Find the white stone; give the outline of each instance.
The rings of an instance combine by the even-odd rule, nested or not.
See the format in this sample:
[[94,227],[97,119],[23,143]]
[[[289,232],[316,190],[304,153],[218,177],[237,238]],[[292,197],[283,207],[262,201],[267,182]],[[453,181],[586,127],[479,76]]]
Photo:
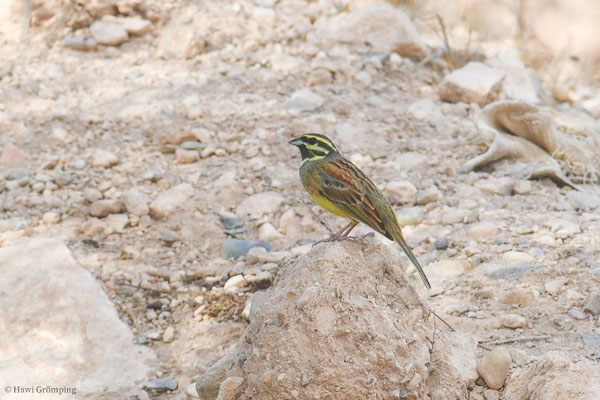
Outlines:
[[227,280],[223,288],[225,292],[232,294],[237,292],[239,289],[244,287],[248,285],[248,283],[246,279],[241,275],[235,275],[233,276]]
[[149,214],[149,208],[150,198],[143,192],[137,188],[130,188],[124,195],[124,201],[127,211],[132,214],[139,216],[143,216]]
[[499,232],[497,224],[490,221],[483,221],[471,225],[468,232],[471,237],[479,242],[483,242],[495,238]]
[[111,214],[107,216],[105,221],[108,227],[112,229],[118,233],[123,233],[126,226],[129,222],[129,218],[128,218],[127,214]]
[[567,283],[567,278],[563,277],[561,277],[548,281],[544,283],[544,288],[550,295],[555,296],[559,294],[562,290],[563,286]]
[[288,101],[284,104],[284,108],[288,111],[293,112],[305,112],[317,110],[324,102],[324,99],[319,95],[313,92],[309,89],[301,89],[294,92]]
[[3,305],[0,309],[0,334],[3,339],[0,343],[0,376],[8,382],[50,382],[53,387],[77,387],[77,396],[94,397],[99,393],[116,398],[122,396],[123,392],[146,380],[154,369],[150,363],[155,357],[150,349],[134,345],[134,337],[128,326],[121,321],[112,303],[94,277],[77,263],[64,243],[55,239],[37,238],[24,240],[17,245],[0,249],[0,267],[2,274],[0,281],[0,291],[3,295]]
[[118,157],[112,152],[100,149],[96,149],[94,153],[92,164],[95,167],[101,167],[108,168],[116,165],[119,161]]
[[266,192],[258,193],[246,198],[240,203],[236,209],[236,214],[242,216],[259,216],[277,211],[283,202],[284,198],[282,195],[276,192],[268,191]]
[[570,190],[566,195],[567,199],[576,210],[593,210],[597,208],[600,203],[598,197],[590,193],[579,190]]
[[383,1],[376,1],[346,13],[340,13],[317,25],[317,38],[362,46],[365,43],[369,43],[371,50],[388,53],[396,53],[400,55],[420,60],[426,53],[426,46],[417,32],[410,19],[402,10]]
[[148,20],[143,19],[134,17],[126,17],[119,20],[122,25],[127,32],[132,35],[141,36],[147,34],[150,30],[152,26],[152,22]]
[[581,232],[581,226],[576,222],[560,218],[553,218],[544,222],[544,226],[550,228],[551,231],[556,233],[557,237],[564,238],[569,237]]
[[439,113],[439,110],[436,104],[430,99],[425,98],[416,101],[410,104],[407,110],[415,119],[420,120],[428,120],[431,116]]
[[175,334],[175,328],[171,325],[167,327],[163,333],[162,337],[162,341],[166,343],[170,343],[174,340]]
[[260,226],[259,231],[259,241],[270,242],[275,241],[283,238],[284,237],[271,223],[267,222]]
[[526,320],[522,316],[515,314],[506,314],[501,317],[501,322],[504,327],[512,329],[521,328],[525,326]]
[[114,46],[119,45],[127,41],[129,37],[126,29],[120,23],[101,21],[94,21],[90,27],[90,33],[97,43],[110,46]]
[[492,68],[480,62],[470,62],[462,68],[453,71],[445,76],[439,90],[440,99],[451,103],[455,103],[461,101],[467,103],[476,103],[482,107],[496,99],[502,87],[502,82],[505,76],[504,72],[498,69]]
[[417,188],[410,182],[404,180],[402,181],[393,181],[386,184],[384,191],[393,194],[399,197],[402,202],[412,204],[416,199]]
[[170,215],[182,204],[190,198],[194,194],[194,190],[191,184],[186,183],[182,183],[175,186],[158,196],[150,205],[150,215],[157,219],[162,219]]
[[199,160],[200,158],[200,154],[195,150],[188,150],[180,148],[179,147],[176,151],[176,161],[181,164],[188,164],[193,163]]
[[508,251],[503,253],[501,257],[501,262],[508,264],[514,264],[531,263],[534,259],[533,255],[524,252],[516,251]]
[[448,280],[452,281],[463,273],[469,268],[469,263],[465,260],[453,260],[447,259],[436,262],[430,264],[424,267],[424,271],[431,281],[435,281]]
[[494,57],[486,60],[486,64],[496,69],[502,70],[506,73],[505,78],[502,84],[502,91],[507,99],[522,101],[531,104],[536,104],[539,100],[532,78],[522,62],[517,56],[511,53],[504,52],[498,54]]

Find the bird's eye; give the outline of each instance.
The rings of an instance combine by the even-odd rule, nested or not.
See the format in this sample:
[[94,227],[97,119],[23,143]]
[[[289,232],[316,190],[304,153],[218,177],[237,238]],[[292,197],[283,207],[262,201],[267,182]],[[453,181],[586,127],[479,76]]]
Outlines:
[[310,137],[311,138],[307,138],[306,141],[309,144],[313,145],[317,144],[317,139]]

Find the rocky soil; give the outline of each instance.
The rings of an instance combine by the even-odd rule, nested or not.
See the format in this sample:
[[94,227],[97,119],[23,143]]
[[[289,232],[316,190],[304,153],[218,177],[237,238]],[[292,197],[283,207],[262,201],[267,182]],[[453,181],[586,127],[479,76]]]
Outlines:
[[[450,8],[443,2],[298,1],[157,1],[107,0],[88,2],[32,1],[31,27],[24,31],[22,2],[10,0],[0,11],[0,216],[0,266],[8,280],[2,285],[1,334],[12,339],[0,342],[0,383],[8,385],[77,385],[82,398],[196,398],[195,384],[220,358],[244,350],[244,339],[252,332],[251,315],[267,315],[271,303],[251,314],[253,295],[267,289],[276,298],[293,283],[284,278],[298,265],[331,256],[327,251],[358,251],[354,242],[311,248],[311,244],[346,223],[314,207],[298,180],[299,153],[286,142],[304,132],[322,132],[334,140],[342,152],[370,176],[397,209],[405,237],[424,267],[434,289],[426,291],[410,267],[406,271],[424,309],[435,311],[459,333],[481,343],[476,350],[480,378],[461,389],[465,399],[553,398],[569,391],[575,399],[598,394],[597,378],[573,388],[584,373],[599,377],[600,339],[600,158],[600,98],[596,66],[600,50],[592,40],[599,10],[584,2],[559,2],[551,9],[542,2],[463,1]],[[410,264],[396,245],[378,236],[363,243],[384,256],[383,264],[406,267]],[[525,103],[526,114],[508,113],[490,126],[478,123],[505,102]],[[85,365],[108,371],[93,382],[73,380]],[[541,144],[533,127],[550,118],[555,135]],[[233,379],[220,394],[222,400],[247,387]],[[59,354],[65,370],[57,372],[48,354]],[[573,40],[566,44],[555,28],[560,23]],[[273,387],[283,387],[292,381],[274,376]],[[483,154],[494,154],[481,163],[469,162]],[[74,287],[84,288],[89,297],[73,294]],[[328,398],[311,385],[313,398]],[[368,234],[369,228],[358,227],[355,235]],[[121,361],[128,374],[114,371]],[[277,346],[282,337],[265,337]],[[383,385],[385,373],[375,380]],[[352,335],[335,340],[356,340]]]

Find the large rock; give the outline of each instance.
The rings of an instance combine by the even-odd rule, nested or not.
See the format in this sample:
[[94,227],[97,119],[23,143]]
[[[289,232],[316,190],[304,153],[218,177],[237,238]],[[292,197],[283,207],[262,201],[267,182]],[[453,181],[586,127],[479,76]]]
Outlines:
[[103,394],[113,398],[126,396],[126,390],[147,379],[151,370],[149,363],[154,357],[150,350],[133,344],[134,338],[128,326],[122,322],[112,304],[98,283],[91,274],[77,263],[64,243],[55,239],[38,238],[26,240],[16,245],[0,249],[0,291],[3,300],[0,309],[0,360],[0,376],[7,385],[27,387],[36,384],[49,384],[54,387],[76,387],[78,397],[88,395],[98,398]]
[[232,377],[241,384],[237,389],[238,398],[270,398],[270,394],[277,393],[278,398],[314,399],[321,398],[351,399],[376,398],[425,398],[430,394],[435,398],[468,398],[468,388],[477,377],[474,339],[463,333],[434,332],[433,317],[429,308],[419,297],[395,259],[386,248],[378,246],[373,238],[369,241],[324,243],[314,247],[311,252],[280,269],[274,286],[265,292],[257,292],[252,299],[249,325],[235,350],[206,371],[196,384],[200,398],[207,400],[224,396],[222,383]]
[[317,35],[319,39],[332,40],[337,42],[361,45],[366,42],[370,45],[372,51],[390,53],[394,52],[400,55],[416,59],[422,59],[426,53],[426,47],[409,18],[402,10],[382,1],[376,1],[347,13],[341,13],[318,25]]
[[465,103],[476,103],[482,107],[496,99],[501,91],[503,80],[506,74],[501,70],[490,67],[480,62],[470,62],[462,68],[453,71],[445,76],[439,90],[439,95],[441,100],[453,103],[461,101]]
[[600,367],[595,363],[585,360],[578,360],[568,353],[560,351],[552,351],[545,354],[535,361],[513,372],[506,383],[504,398],[509,399],[540,399],[557,400],[561,399],[578,400],[600,399]]

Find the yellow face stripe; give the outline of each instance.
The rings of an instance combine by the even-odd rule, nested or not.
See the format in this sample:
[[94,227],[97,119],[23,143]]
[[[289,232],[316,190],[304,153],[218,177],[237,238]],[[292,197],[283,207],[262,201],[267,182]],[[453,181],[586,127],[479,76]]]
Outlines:
[[309,134],[304,134],[303,139],[305,145],[308,149],[328,153],[333,151],[337,151],[337,149],[331,140],[321,135]]

